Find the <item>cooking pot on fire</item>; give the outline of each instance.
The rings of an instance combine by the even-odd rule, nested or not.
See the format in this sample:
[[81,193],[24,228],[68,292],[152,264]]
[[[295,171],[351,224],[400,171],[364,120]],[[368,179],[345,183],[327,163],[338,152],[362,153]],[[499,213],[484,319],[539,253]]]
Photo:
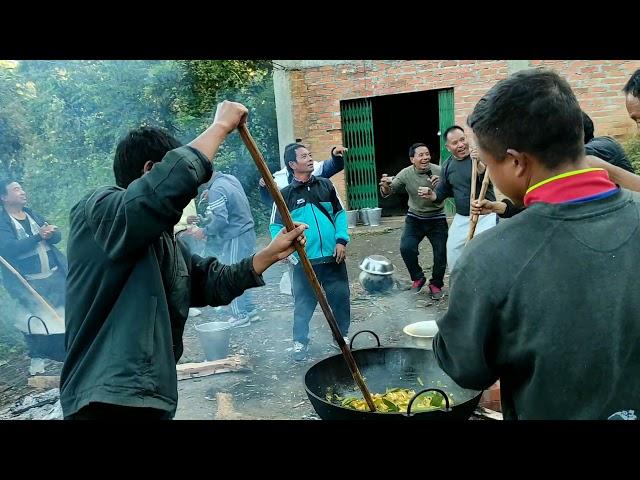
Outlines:
[[[305,389],[310,402],[321,419],[328,420],[467,420],[479,403],[482,391],[471,390],[460,387],[438,366],[433,352],[422,348],[400,347],[381,347],[379,337],[371,330],[363,330],[353,335],[350,347],[357,336],[364,332],[371,333],[376,339],[378,347],[352,350],[353,356],[371,393],[383,393],[390,388],[407,388],[417,392],[409,403],[407,413],[395,412],[376,412],[355,410],[328,400],[326,394],[336,394],[342,397],[361,396],[342,355],[338,354],[319,361],[309,368],[304,378]],[[439,410],[419,411],[412,411],[412,403],[421,395],[435,390],[442,394],[445,399],[444,405]]]
[[394,265],[385,257],[380,255],[372,255],[365,258],[359,266],[362,271],[359,276],[359,281],[364,288],[370,293],[383,292],[390,290],[393,286],[394,282],[392,276],[395,269]]

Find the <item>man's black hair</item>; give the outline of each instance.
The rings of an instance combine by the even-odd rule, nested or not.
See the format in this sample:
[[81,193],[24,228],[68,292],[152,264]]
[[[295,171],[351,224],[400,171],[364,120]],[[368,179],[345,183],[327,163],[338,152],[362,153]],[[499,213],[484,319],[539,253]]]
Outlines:
[[626,84],[623,88],[623,92],[627,95],[631,94],[633,96],[640,99],[640,69],[637,69],[632,75]]
[[306,148],[305,146],[299,143],[291,143],[286,146],[284,150],[283,159],[286,167],[289,174],[293,175],[293,169],[290,167],[289,162],[296,162],[296,151],[300,148]]
[[409,151],[409,155],[410,157],[414,157],[415,155],[415,151],[420,147],[427,147],[427,149],[428,149],[427,145],[423,143],[415,143],[410,147]]
[[159,128],[146,126],[134,129],[127,133],[117,146],[113,166],[116,184],[124,189],[132,182],[143,175],[143,167],[147,161],[160,162],[169,151],[182,146],[182,143],[166,131]]
[[594,138],[594,125],[592,120],[586,112],[582,111],[583,120],[584,138],[584,144],[588,143],[590,140]]
[[554,72],[546,69],[534,69],[518,72],[497,83],[479,100],[468,120],[468,124],[473,130],[480,146],[498,160],[505,158],[507,148],[535,155],[547,168],[552,169],[566,162],[578,159],[584,154],[582,111],[567,81]]

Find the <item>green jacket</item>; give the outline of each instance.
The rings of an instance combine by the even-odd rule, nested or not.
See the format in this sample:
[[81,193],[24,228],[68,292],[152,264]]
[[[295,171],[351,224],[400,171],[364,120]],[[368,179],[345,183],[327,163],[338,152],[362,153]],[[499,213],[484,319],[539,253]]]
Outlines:
[[640,411],[640,294],[640,278],[637,274],[640,256],[640,195],[623,190],[608,198],[577,204],[559,204],[535,203],[517,216],[481,234],[466,247],[452,275],[449,310],[438,323],[439,333],[435,336],[433,350],[440,366],[461,387],[484,390],[500,378],[503,413],[507,419],[606,419],[617,412],[633,410]]
[[235,265],[226,266],[213,259],[190,255],[186,247],[175,241],[172,231],[186,205],[197,195],[197,187],[210,179],[212,170],[210,162],[196,150],[189,147],[181,147],[170,152],[148,173],[131,183],[126,190],[116,187],[101,187],[83,199],[71,209],[68,248],[69,273],[67,278],[66,335],[67,357],[61,373],[61,404],[66,418],[91,402],[102,402],[126,406],[156,408],[174,413],[177,405],[176,364],[182,353],[182,335],[190,306],[221,305],[228,304],[248,288],[265,285],[252,268],[252,258],[248,258]]

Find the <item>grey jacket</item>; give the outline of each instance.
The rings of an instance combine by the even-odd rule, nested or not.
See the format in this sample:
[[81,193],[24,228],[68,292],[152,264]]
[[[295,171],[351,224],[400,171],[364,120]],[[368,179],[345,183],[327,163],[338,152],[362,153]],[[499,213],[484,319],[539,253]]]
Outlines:
[[640,277],[636,274],[640,260],[640,195],[623,190],[610,197],[585,203],[569,204],[535,203],[513,218],[481,234],[466,247],[452,275],[449,310],[438,323],[439,329],[432,346],[439,365],[463,388],[486,389],[500,378],[503,414],[510,419],[605,419],[619,411],[640,410],[640,294]]
[[247,197],[241,184],[235,176],[216,172],[213,177],[209,190],[208,202],[205,231],[208,237],[215,237],[220,240],[229,240],[253,229],[255,224]]

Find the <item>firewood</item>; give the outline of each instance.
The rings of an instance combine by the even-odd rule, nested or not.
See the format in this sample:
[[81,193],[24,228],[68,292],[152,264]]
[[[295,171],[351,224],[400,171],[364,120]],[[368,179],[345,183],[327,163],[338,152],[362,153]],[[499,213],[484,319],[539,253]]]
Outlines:
[[247,357],[239,355],[234,355],[224,359],[193,363],[188,363],[180,364],[176,366],[178,380],[182,380],[207,376],[221,373],[234,372],[249,370]]

